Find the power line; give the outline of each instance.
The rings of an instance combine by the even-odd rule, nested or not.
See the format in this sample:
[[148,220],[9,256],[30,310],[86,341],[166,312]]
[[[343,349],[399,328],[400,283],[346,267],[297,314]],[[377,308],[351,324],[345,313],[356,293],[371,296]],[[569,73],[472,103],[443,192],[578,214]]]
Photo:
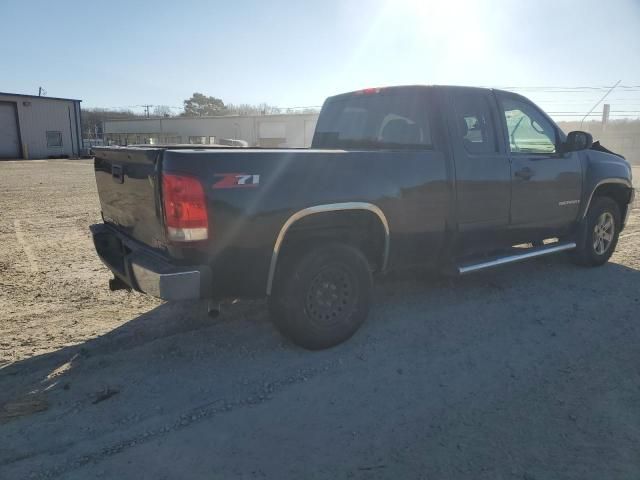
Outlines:
[[[545,111],[545,113],[550,114],[567,114],[584,115],[583,111]],[[628,113],[640,113],[640,109],[636,110],[612,110],[611,113],[617,113],[621,114]],[[589,113],[589,115],[600,115],[600,113],[598,112],[591,112],[593,113]]]
[[[500,86],[498,87],[492,87],[495,88],[509,90],[548,90],[552,91],[561,90],[575,91],[584,90],[588,91],[591,90],[607,90],[611,88],[610,86],[539,86]],[[618,85],[617,88],[622,89],[628,90],[629,89],[640,90],[640,85]]]
[[581,126],[584,121],[593,111],[621,82],[621,80],[619,80],[597,101],[589,111],[583,118],[581,122]]

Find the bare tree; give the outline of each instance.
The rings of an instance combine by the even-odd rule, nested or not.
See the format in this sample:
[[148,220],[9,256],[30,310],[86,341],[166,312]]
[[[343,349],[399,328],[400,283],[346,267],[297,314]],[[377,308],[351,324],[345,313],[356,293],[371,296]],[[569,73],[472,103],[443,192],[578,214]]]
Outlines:
[[280,109],[278,107],[272,106],[266,103],[262,103],[257,105],[245,104],[227,104],[225,109],[229,114],[240,115],[267,115],[280,113]]
[[170,107],[166,105],[156,105],[153,111],[153,115],[159,117],[167,117],[172,116],[172,112],[171,107]]
[[117,110],[102,108],[82,108],[82,130],[84,138],[101,138],[103,133],[103,121],[111,119],[128,119],[143,118],[143,115],[137,114],[130,110],[123,109]]

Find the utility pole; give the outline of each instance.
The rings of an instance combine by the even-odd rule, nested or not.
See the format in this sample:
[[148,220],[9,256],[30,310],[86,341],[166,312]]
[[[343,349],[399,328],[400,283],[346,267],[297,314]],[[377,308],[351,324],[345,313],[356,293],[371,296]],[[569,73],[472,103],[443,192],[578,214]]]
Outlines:
[[603,106],[602,119],[602,132],[604,132],[608,123],[610,114],[610,104],[604,104]]
[[149,118],[150,116],[150,108],[154,106],[155,105],[143,105],[141,106],[145,108],[146,117]]
[[46,90],[44,88],[40,86],[38,90],[38,96],[43,96],[47,94]]
[[605,94],[589,111],[582,119],[580,124],[580,128],[582,128],[582,126],[585,120],[595,109],[621,82],[621,80],[617,80],[619,81],[609,89]]

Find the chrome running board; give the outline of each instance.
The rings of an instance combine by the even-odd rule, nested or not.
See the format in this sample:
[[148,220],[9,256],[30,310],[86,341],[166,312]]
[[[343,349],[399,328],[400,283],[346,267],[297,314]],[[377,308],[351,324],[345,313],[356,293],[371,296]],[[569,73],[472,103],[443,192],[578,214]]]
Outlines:
[[519,249],[511,249],[508,254],[489,258],[485,258],[478,262],[465,263],[456,267],[459,275],[463,275],[486,269],[517,262],[532,258],[538,257],[574,249],[576,248],[576,243],[571,242],[565,243],[555,243],[539,247],[535,247],[523,249],[522,253],[513,253]]

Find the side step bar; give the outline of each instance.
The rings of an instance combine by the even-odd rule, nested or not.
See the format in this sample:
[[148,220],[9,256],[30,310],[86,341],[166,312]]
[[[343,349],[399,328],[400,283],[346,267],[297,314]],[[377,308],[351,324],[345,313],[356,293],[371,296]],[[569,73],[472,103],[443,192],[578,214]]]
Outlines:
[[463,275],[486,269],[517,262],[532,258],[574,249],[576,248],[576,243],[572,242],[556,243],[542,246],[523,249],[522,254],[516,251],[520,249],[512,249],[508,254],[497,256],[490,258],[485,258],[478,262],[465,263],[458,266],[457,269],[459,275]]

